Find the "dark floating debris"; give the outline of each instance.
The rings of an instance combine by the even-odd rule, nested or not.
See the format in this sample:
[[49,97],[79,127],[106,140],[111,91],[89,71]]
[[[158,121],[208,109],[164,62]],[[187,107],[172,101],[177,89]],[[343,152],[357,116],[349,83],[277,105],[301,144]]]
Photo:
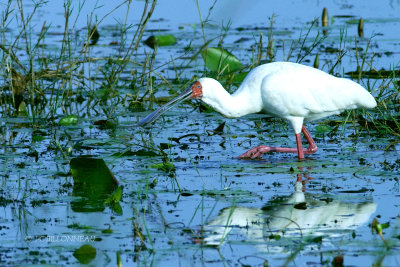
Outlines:
[[99,127],[101,129],[115,129],[117,127],[117,123],[113,120],[109,119],[105,120],[98,120],[93,123],[94,125]]
[[114,157],[122,157],[137,156],[154,157],[161,156],[161,154],[155,152],[155,151],[144,149],[140,149],[136,151],[132,151],[128,150],[123,152],[118,152],[113,154]]
[[169,138],[169,140],[173,141],[179,144],[181,140],[181,139],[189,137],[194,137],[191,139],[195,139],[193,138],[197,139],[198,142],[200,142],[201,138],[200,140],[200,135],[198,134],[187,134],[182,136],[181,136],[177,138]]
[[334,15],[331,17],[336,18],[340,18],[344,19],[349,18],[355,18],[355,16],[353,15]]
[[[384,70],[376,70],[362,71],[361,73],[361,77],[377,79],[381,79],[394,77],[398,77],[400,74],[400,70],[386,70],[382,69]],[[352,71],[344,73],[346,74],[346,75],[351,77],[352,78],[358,78],[360,74],[360,71],[356,70],[358,71]]]
[[222,134],[224,130],[225,124],[226,123],[224,120],[224,122],[220,124],[217,128],[211,131],[207,131],[208,135],[211,136],[218,134]]
[[92,45],[96,45],[100,37],[100,35],[98,31],[97,26],[92,27],[94,28],[89,29],[89,37],[91,47]]
[[339,191],[342,193],[363,193],[372,192],[375,190],[373,189],[369,189],[362,187],[364,188],[362,188],[358,190],[345,190]]

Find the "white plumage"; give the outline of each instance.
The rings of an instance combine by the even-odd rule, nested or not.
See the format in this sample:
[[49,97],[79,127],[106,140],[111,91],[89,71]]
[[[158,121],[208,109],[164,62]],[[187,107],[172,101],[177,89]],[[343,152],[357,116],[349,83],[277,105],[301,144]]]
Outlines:
[[[139,125],[147,125],[153,122],[174,104],[189,97],[193,99],[200,99],[228,118],[240,117],[252,113],[264,112],[288,120],[295,131],[297,144],[297,148],[292,148],[261,146],[254,148],[243,154],[238,158],[257,158],[268,152],[298,153],[299,159],[303,159],[305,154],[314,154],[317,150],[317,146],[303,123],[309,121],[340,113],[346,110],[360,108],[373,108],[377,105],[373,96],[365,89],[357,83],[347,79],[335,77],[320,70],[296,63],[284,62],[276,62],[258,66],[250,72],[236,92],[231,95],[225,90],[219,82],[211,78],[201,78],[179,96],[152,113],[140,122]],[[303,149],[301,138],[302,131],[310,145],[307,149]]]
[[219,82],[211,78],[202,78],[198,80],[202,85],[203,93],[201,100],[228,118],[240,117],[252,113],[262,112],[286,119],[291,123],[296,133],[300,133],[304,119],[309,121],[340,113],[346,109],[367,108],[373,108],[377,105],[374,97],[365,89],[357,83],[347,79],[334,77],[320,70],[296,63],[286,62],[276,62],[258,66],[250,72],[236,92],[231,95],[223,88]]

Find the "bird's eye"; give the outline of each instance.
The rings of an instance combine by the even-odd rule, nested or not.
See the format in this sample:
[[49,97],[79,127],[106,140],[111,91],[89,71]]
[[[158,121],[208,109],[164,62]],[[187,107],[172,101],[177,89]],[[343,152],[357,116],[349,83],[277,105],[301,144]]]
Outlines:
[[198,89],[201,89],[201,85],[199,83],[197,86]]

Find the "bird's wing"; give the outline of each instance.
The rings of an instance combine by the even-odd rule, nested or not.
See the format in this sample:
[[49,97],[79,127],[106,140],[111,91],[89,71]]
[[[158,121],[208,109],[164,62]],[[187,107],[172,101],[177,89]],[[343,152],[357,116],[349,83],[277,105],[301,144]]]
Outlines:
[[313,119],[320,118],[334,114],[337,114],[347,109],[354,109],[360,107],[367,107],[376,105],[375,101],[371,95],[362,87],[358,84],[350,80],[346,79],[337,78],[320,71],[313,71],[308,68],[304,71],[282,71],[270,74],[264,78],[262,85],[262,98],[265,111],[284,118],[289,116],[296,117],[302,117],[306,119]]

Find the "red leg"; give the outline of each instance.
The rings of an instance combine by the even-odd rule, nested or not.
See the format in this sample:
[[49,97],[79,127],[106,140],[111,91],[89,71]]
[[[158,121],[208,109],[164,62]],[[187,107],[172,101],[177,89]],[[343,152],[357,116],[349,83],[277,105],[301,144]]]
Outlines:
[[304,159],[304,152],[302,144],[301,133],[297,133],[296,136],[297,148],[298,158],[300,159]]
[[302,131],[308,142],[310,146],[306,149],[303,149],[301,138],[301,133],[297,133],[296,136],[297,148],[276,147],[272,147],[263,145],[256,147],[239,156],[239,158],[244,159],[249,159],[261,158],[264,153],[270,152],[293,153],[297,153],[299,158],[300,159],[304,159],[304,154],[312,154],[316,152],[318,148],[316,144],[311,135],[304,125],[302,127]]
[[309,146],[307,150],[304,150],[304,153],[307,154],[312,154],[316,152],[317,152],[318,148],[316,144],[311,135],[305,126],[304,124],[302,127],[302,129],[303,133],[307,140],[309,144]]

